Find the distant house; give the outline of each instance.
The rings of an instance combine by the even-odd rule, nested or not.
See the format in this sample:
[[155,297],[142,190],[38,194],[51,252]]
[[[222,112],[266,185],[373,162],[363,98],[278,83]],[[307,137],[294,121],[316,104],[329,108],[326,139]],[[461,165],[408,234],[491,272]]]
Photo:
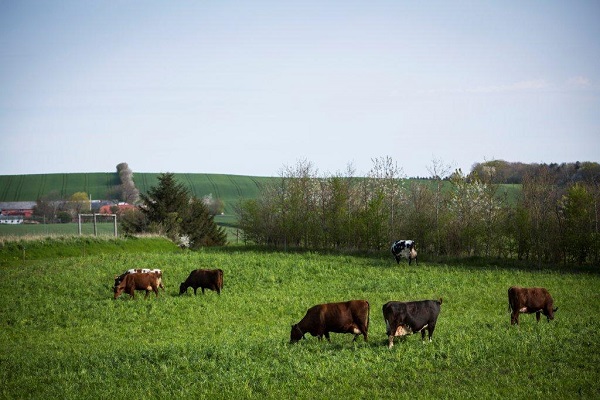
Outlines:
[[0,216],[0,224],[22,224],[23,222],[23,218],[18,216],[2,216],[4,215]]
[[[135,209],[138,207],[127,203],[121,202],[117,204],[110,204],[104,205],[100,207],[99,212],[101,214],[111,214],[113,213],[120,214],[124,212],[130,210]],[[116,206],[116,211],[114,211],[115,209]]]
[[33,210],[37,202],[0,202],[0,216],[6,217],[11,216],[15,217],[16,216],[23,218],[30,218],[33,214]]
[[0,224],[22,224],[26,218],[30,218],[33,214],[33,209],[37,202],[0,202]]

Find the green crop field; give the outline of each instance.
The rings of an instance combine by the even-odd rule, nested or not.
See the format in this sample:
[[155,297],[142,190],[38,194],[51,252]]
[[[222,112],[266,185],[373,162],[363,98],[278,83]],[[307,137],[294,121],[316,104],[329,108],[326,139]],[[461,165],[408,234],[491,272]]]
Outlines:
[[43,174],[21,175],[0,175],[0,202],[29,201],[35,201],[39,198],[51,193],[55,193],[63,197],[68,197],[77,192],[85,192],[92,195],[92,199],[111,199],[110,194],[120,182],[117,173],[68,173],[64,174]]
[[[77,192],[85,192],[91,195],[93,199],[114,199],[117,187],[120,183],[118,173],[81,173],[59,174],[7,175],[0,175],[0,202],[33,201],[51,193],[57,194],[63,197],[68,197]],[[183,174],[177,173],[174,177],[187,188],[191,194],[200,197],[210,195],[223,201],[225,208],[225,214],[233,214],[235,206],[241,198],[256,198],[264,184],[279,178],[215,174],[197,174],[189,173]],[[158,173],[134,173],[134,183],[141,193],[146,193],[152,187],[158,184]]]
[[[87,239],[87,253],[81,252],[82,239],[47,240],[28,244],[37,257],[21,260],[14,244],[0,242],[0,254],[14,261],[0,264],[0,398],[192,398],[239,399],[454,398],[461,399],[506,398],[529,399],[600,398],[600,344],[597,333],[600,326],[600,276],[590,273],[475,266],[432,264],[398,265],[389,257],[361,257],[307,253],[265,253],[236,247],[189,252],[171,246],[156,252],[142,250],[132,253],[124,249],[142,245],[146,239],[112,240],[102,245]],[[313,304],[364,298],[371,304],[369,340],[352,342],[352,334],[331,334],[331,344],[309,336],[295,345],[289,345],[290,325],[299,321]],[[422,344],[418,334],[407,338],[388,350],[381,305],[390,300],[439,299],[444,298],[433,342]],[[555,321],[536,323],[533,315],[522,315],[520,326],[510,326],[506,290],[513,284],[548,287],[558,308]],[[145,300],[141,292],[132,300],[125,295],[115,301],[112,297],[113,276],[133,267],[163,268],[166,290]],[[225,285],[220,296],[215,293],[178,295],[179,284],[195,268],[223,268]],[[69,246],[76,250],[67,256]]]

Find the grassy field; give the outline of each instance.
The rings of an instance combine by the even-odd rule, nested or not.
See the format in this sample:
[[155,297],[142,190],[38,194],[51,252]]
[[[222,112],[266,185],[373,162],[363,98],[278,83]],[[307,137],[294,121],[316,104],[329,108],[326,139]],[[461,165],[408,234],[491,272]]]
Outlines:
[[[0,224],[0,238],[13,238],[17,239],[26,236],[39,236],[44,237],[49,236],[54,237],[79,235],[79,227],[77,223],[66,223],[64,224]],[[234,216],[230,215],[220,215],[215,217],[215,222],[220,226],[224,228],[227,234],[228,243],[237,244],[241,242],[241,232],[232,226],[237,222]],[[100,237],[114,237],[114,226],[112,222],[99,222],[96,227],[96,235]],[[82,235],[94,236],[93,224],[89,222],[87,223],[82,223]],[[117,236],[122,237],[123,233],[120,226],[117,226]]]
[[[263,253],[235,247],[193,253],[169,248],[159,252],[114,252],[115,245],[99,253],[5,264],[0,269],[0,366],[0,398],[241,398],[245,399],[384,398],[599,398],[600,390],[599,300],[600,277],[596,274],[501,269],[486,265],[468,267],[421,263],[417,266],[397,265],[391,259],[297,253]],[[352,342],[352,335],[333,334],[331,343],[311,337],[294,345],[288,344],[291,325],[301,319],[308,308],[316,303],[366,298],[371,304],[369,342]],[[416,334],[387,349],[381,306],[389,300],[411,300],[444,298],[433,343],[422,344]],[[521,326],[510,327],[506,291],[511,284],[546,286],[551,292],[559,309],[553,322],[536,324],[534,315],[521,316]],[[140,292],[133,301],[125,297],[112,300],[113,275],[134,267],[162,268],[167,290],[145,300]],[[179,284],[195,268],[223,268],[225,286],[220,296],[210,290],[205,296],[178,295]]]

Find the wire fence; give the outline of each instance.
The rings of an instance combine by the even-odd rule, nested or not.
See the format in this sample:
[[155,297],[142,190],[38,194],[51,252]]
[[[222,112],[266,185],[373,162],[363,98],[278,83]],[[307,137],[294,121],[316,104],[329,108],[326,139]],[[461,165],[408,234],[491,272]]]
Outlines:
[[94,225],[94,217],[84,216],[81,220],[81,225],[79,222],[57,223],[47,223],[41,218],[34,217],[0,223],[0,236],[14,236],[18,237],[25,236],[65,236],[72,235],[95,236],[117,236],[120,232],[119,226],[115,227],[115,219],[114,214],[96,214],[96,222]]

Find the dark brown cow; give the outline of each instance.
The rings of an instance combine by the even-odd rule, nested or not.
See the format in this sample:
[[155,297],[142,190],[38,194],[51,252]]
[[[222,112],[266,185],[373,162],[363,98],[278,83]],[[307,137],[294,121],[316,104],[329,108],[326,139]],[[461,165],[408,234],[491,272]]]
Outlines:
[[119,285],[114,287],[114,299],[116,299],[124,292],[129,294],[131,298],[135,298],[135,290],[146,290],[145,298],[147,298],[150,290],[154,291],[158,298],[158,288],[160,284],[158,276],[153,273],[134,273],[132,274],[127,274],[123,279]]
[[321,304],[311,307],[303,318],[299,323],[292,325],[290,337],[290,343],[294,343],[305,337],[305,333],[309,333],[313,336],[317,336],[321,341],[323,336],[330,342],[329,332],[340,333],[350,333],[354,334],[354,342],[361,333],[364,337],[364,340],[367,341],[369,318],[369,303],[364,300],[352,300],[345,302]]
[[393,348],[393,341],[395,336],[403,336],[415,333],[421,332],[423,342],[425,339],[426,330],[427,330],[429,339],[431,341],[441,307],[442,299],[437,300],[428,300],[405,302],[391,301],[383,305],[382,310],[386,326],[386,333],[388,336],[388,347]]
[[192,287],[194,290],[194,295],[196,295],[197,288],[201,287],[203,295],[205,288],[215,291],[220,295],[223,285],[223,271],[220,269],[211,270],[203,269],[192,270],[191,272],[186,280],[180,284],[180,295],[187,292],[188,287]]
[[514,286],[508,289],[509,312],[511,310],[511,325],[519,324],[519,313],[535,313],[537,322],[540,322],[540,314],[544,314],[549,322],[554,319],[554,314],[559,308],[553,308],[553,299],[547,289],[541,287],[525,288]]

